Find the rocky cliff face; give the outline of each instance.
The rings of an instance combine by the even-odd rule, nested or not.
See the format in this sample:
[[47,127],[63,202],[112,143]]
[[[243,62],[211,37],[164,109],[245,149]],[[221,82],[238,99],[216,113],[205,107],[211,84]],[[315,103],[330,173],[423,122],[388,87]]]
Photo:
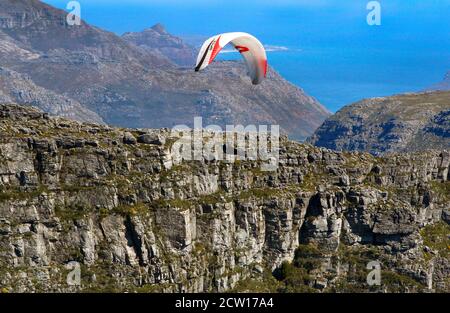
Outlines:
[[309,142],[318,146],[338,150],[363,151],[378,155],[396,152],[402,152],[423,151],[429,149],[450,149],[450,92],[438,91],[415,94],[408,94],[382,98],[368,99],[345,107],[325,121],[323,125],[309,138]]
[[[206,123],[222,126],[240,124],[279,124],[282,129],[296,139],[306,139],[330,113],[315,100],[271,70],[268,79],[259,86],[253,86],[247,76],[245,66],[236,62],[217,63],[201,73],[196,73],[190,68],[181,68],[171,60],[179,64],[188,61],[182,57],[190,48],[166,32],[158,25],[142,33],[129,33],[122,38],[111,33],[89,25],[83,22],[80,26],[69,26],[66,22],[66,13],[34,0],[3,0],[0,4],[0,61],[4,68],[26,76],[37,86],[81,105],[87,110],[94,112],[106,123],[125,127],[170,127],[181,124],[192,125],[194,117],[202,116]],[[37,97],[42,93],[34,93],[28,104],[43,103],[40,108],[48,108],[54,104],[45,97]],[[79,111],[68,107],[74,116]],[[25,103],[16,99],[12,97],[15,102]],[[13,93],[6,90],[7,95]]]
[[[5,291],[167,291],[318,291],[449,291],[450,264],[448,256],[450,211],[449,202],[449,151],[435,151],[419,154],[394,155],[387,158],[377,158],[369,154],[336,152],[282,139],[280,146],[280,164],[275,172],[262,172],[258,161],[181,161],[171,147],[178,137],[167,130],[121,129],[54,118],[34,109],[13,105],[0,105],[0,290]],[[381,286],[368,287],[364,280],[368,261],[380,261],[382,271]],[[81,265],[81,286],[70,286],[65,282],[69,270],[64,266],[73,260]]]

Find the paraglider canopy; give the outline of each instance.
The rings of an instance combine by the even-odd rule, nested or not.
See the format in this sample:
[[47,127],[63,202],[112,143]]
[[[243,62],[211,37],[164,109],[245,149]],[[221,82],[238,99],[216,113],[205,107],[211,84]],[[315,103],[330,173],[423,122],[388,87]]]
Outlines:
[[264,48],[260,41],[250,34],[241,32],[233,32],[231,33],[225,33],[214,36],[205,41],[200,50],[197,60],[195,71],[199,71],[202,70],[212,63],[223,47],[230,43],[240,52],[243,57],[248,68],[249,74],[252,80],[252,83],[256,85],[261,83],[267,74],[268,63],[265,49]]

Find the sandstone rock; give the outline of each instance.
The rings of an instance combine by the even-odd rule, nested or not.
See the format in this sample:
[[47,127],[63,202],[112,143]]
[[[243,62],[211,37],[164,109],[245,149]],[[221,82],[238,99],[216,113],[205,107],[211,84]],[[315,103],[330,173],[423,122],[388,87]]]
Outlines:
[[[69,292],[90,290],[132,292],[150,289],[165,292],[208,292],[229,291],[249,279],[264,280],[267,271],[275,271],[284,262],[297,262],[308,275],[307,287],[320,291],[347,291],[356,286],[367,292],[367,286],[354,278],[357,265],[365,271],[367,261],[380,260],[394,279],[379,290],[435,291],[448,292],[450,269],[447,253],[449,210],[448,192],[450,159],[448,151],[430,151],[417,154],[394,154],[384,158],[361,153],[342,153],[289,141],[284,137],[280,144],[280,163],[275,171],[263,172],[258,161],[223,162],[219,160],[183,161],[163,144],[174,139],[167,130],[129,130],[140,134],[147,144],[131,145],[125,143],[123,131],[102,125],[84,124],[45,116],[36,109],[13,105],[0,105],[0,259],[0,284],[12,292]],[[78,261],[82,270],[82,285],[76,289],[66,283],[67,264]],[[30,130],[25,137],[23,129]]]
[[137,143],[137,141],[133,134],[132,134],[129,132],[125,132],[123,138],[123,140],[124,144],[128,144],[133,145]]
[[161,134],[153,133],[147,133],[139,136],[137,140],[140,143],[146,144],[163,145],[165,144],[165,138],[160,135]]

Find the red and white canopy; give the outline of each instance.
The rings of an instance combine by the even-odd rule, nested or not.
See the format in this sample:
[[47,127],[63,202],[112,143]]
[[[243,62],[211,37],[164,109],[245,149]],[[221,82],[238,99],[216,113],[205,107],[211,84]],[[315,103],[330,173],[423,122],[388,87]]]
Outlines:
[[250,34],[241,32],[233,32],[231,33],[225,33],[214,36],[205,41],[201,48],[198,56],[195,70],[198,71],[202,70],[212,63],[221,50],[228,44],[232,44],[241,54],[245,60],[248,68],[252,83],[256,85],[261,83],[266,76],[268,65],[266,51],[260,41]]

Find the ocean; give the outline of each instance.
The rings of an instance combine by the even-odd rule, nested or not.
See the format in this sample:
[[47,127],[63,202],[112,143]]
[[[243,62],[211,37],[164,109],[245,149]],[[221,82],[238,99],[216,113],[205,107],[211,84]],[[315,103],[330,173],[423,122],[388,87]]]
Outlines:
[[[276,2],[265,0],[229,1],[195,0],[191,1],[173,0],[131,0],[126,2],[115,0],[80,0],[82,18],[95,25],[119,34],[129,31],[140,31],[159,22],[166,26],[168,31],[185,39],[191,44],[199,44],[201,40],[217,33],[232,31],[243,31],[251,33],[260,39],[267,47],[270,65],[288,80],[304,89],[307,93],[315,97],[331,111],[335,112],[345,105],[365,98],[420,91],[442,80],[445,74],[450,68],[450,0],[399,0],[379,1],[381,8],[381,25],[369,26],[367,22],[367,14],[371,12],[366,7],[369,1],[363,0],[340,1],[336,0],[280,0]],[[50,4],[64,9],[69,1],[61,0],[46,0]],[[238,53],[223,53],[219,58],[226,59],[240,58]]]

